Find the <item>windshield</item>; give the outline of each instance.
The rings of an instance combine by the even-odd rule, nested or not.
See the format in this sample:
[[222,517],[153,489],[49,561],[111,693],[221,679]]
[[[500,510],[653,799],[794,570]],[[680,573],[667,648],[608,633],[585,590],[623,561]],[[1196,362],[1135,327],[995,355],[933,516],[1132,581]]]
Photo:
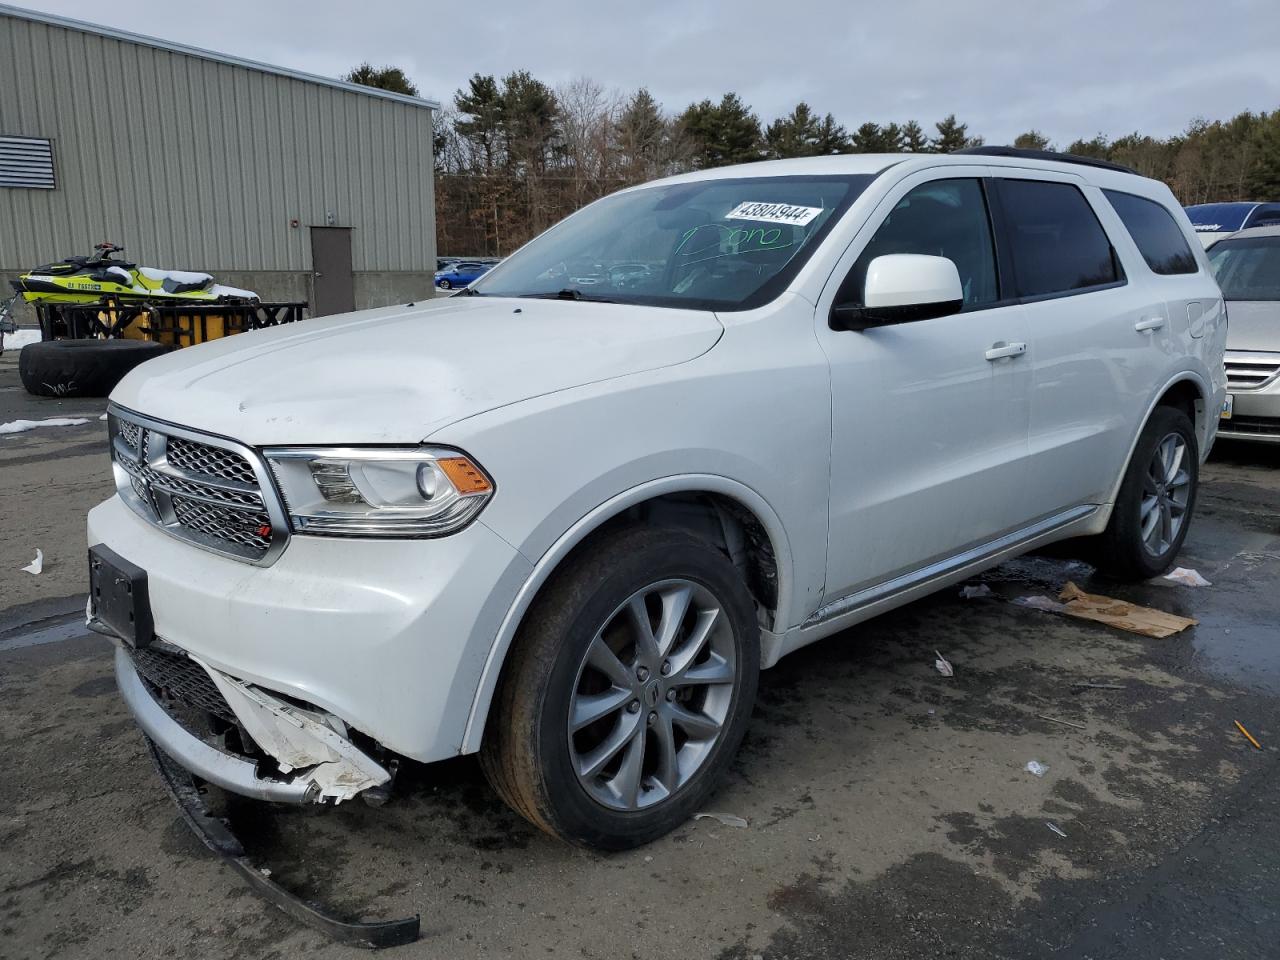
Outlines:
[[1280,236],[1223,239],[1212,246],[1208,252],[1210,263],[1226,300],[1247,301],[1280,300]]
[[555,297],[713,310],[747,310],[773,299],[784,289],[836,221],[871,181],[874,175],[770,177],[710,180],[643,188],[614,195],[595,202],[544,233],[470,286],[470,294],[512,297]]

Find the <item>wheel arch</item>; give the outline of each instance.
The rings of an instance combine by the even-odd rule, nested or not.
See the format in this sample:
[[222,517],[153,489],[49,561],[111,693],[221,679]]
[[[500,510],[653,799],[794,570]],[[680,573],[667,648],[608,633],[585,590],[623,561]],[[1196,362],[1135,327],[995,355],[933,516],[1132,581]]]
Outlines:
[[1127,472],[1142,432],[1156,408],[1163,406],[1172,406],[1187,413],[1193,423],[1202,458],[1205,450],[1211,424],[1210,413],[1207,404],[1212,392],[1203,378],[1193,371],[1184,370],[1170,377],[1153,395],[1131,438],[1124,462],[1124,468],[1118,474],[1108,496],[1107,504],[1114,504],[1120,487]]
[[462,754],[479,751],[487,717],[514,639],[525,617],[555,570],[593,537],[628,521],[665,523],[694,531],[722,547],[743,571],[761,614],[762,666],[772,664],[778,655],[772,640],[784,631],[792,593],[792,555],[781,519],[763,497],[744,484],[722,476],[699,474],[661,478],[642,483],[605,501],[580,518],[544,552],[514,598],[491,645],[471,705],[460,748]]

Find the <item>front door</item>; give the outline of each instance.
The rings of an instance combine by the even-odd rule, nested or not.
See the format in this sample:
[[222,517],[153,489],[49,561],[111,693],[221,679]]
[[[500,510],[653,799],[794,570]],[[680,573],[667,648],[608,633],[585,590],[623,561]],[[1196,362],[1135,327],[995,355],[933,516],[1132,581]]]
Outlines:
[[964,310],[954,315],[854,332],[831,330],[820,315],[817,332],[831,363],[832,432],[827,580],[823,602],[829,603],[987,542],[1024,524],[1031,372],[1024,353],[1027,336],[1022,306],[1003,299],[981,168],[974,175],[930,180],[925,173],[906,180],[883,202],[889,211],[848,269],[834,302],[859,302],[868,264],[874,257],[895,252],[946,256],[956,264],[964,293]]
[[350,228],[311,226],[310,230],[311,238],[313,274],[311,316],[323,316],[349,312],[355,310]]

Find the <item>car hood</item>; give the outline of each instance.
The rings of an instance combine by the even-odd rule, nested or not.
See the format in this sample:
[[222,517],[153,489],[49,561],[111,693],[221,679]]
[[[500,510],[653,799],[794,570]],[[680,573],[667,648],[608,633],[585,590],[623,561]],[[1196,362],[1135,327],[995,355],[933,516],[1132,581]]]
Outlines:
[[1226,307],[1228,318],[1227,348],[1231,350],[1280,352],[1280,301],[1232,301],[1227,302]]
[[110,397],[115,403],[149,416],[236,439],[252,445],[295,444],[415,443],[447,425],[501,406],[585,384],[685,362],[711,349],[724,331],[713,313],[576,301],[451,297],[424,304],[376,309],[250,332],[173,352],[143,364],[122,380]]

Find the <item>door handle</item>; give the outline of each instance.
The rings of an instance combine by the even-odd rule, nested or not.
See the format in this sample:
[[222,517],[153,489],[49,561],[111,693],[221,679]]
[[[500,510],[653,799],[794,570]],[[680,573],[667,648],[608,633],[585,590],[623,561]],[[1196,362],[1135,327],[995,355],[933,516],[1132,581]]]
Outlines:
[[1136,331],[1145,333],[1154,331],[1163,327],[1166,320],[1162,317],[1153,317],[1141,320],[1135,323],[1134,328]]
[[995,361],[1004,358],[1010,358],[1020,356],[1026,353],[1027,347],[1026,343],[1020,342],[1006,343],[998,342],[985,352],[985,358],[989,361]]

